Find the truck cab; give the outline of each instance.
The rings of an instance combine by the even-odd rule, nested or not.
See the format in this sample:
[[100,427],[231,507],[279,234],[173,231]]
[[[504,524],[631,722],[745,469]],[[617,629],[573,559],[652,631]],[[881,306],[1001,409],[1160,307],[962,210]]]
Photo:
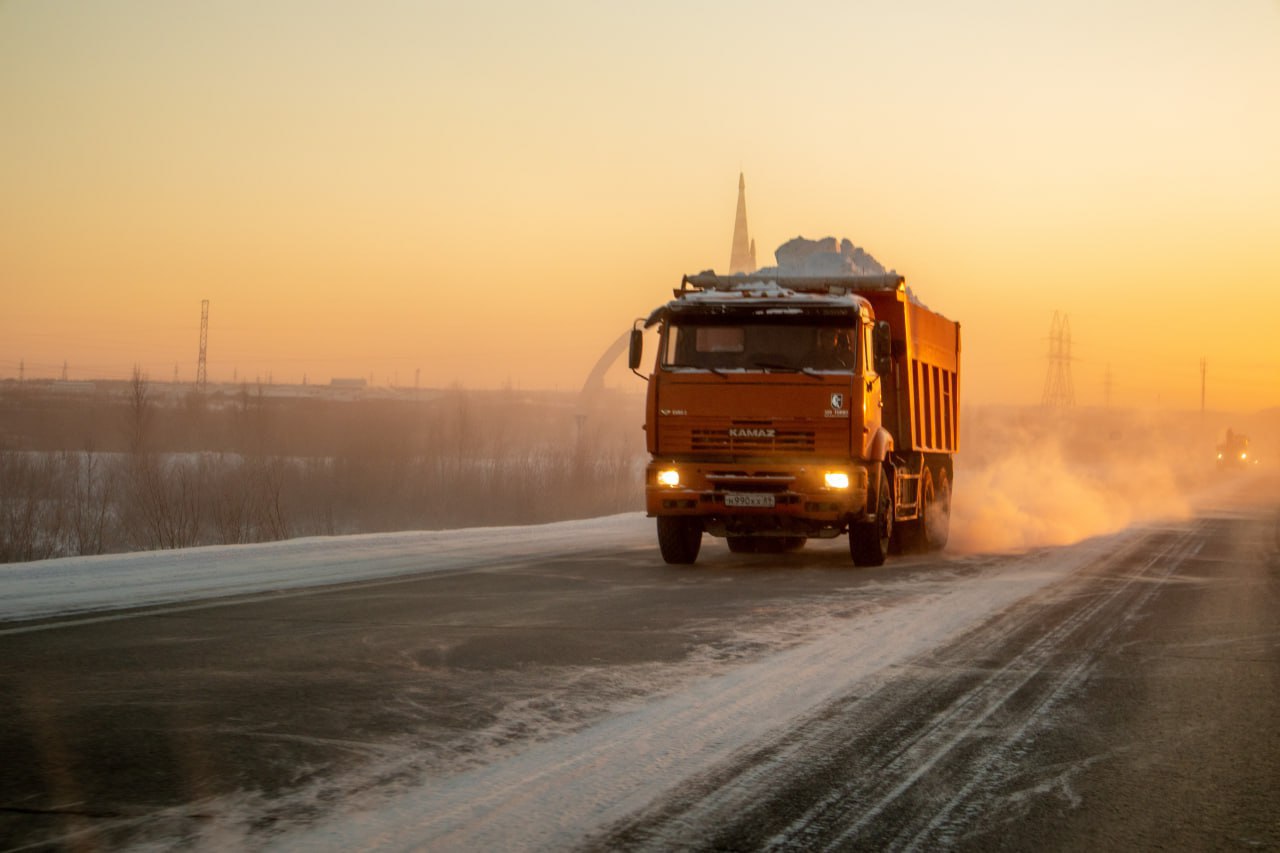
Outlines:
[[[920,472],[904,487],[893,458],[898,442],[885,423],[885,404],[895,378],[891,324],[878,320],[870,292],[898,294],[903,280],[897,275],[791,280],[774,276],[716,276],[710,273],[684,277],[674,299],[654,311],[643,324],[658,331],[658,348],[648,386],[645,427],[651,460],[646,471],[646,510],[657,519],[659,546],[668,563],[690,563],[696,560],[703,533],[725,538],[733,551],[775,551],[798,547],[811,537],[829,538],[848,533],[854,562],[878,565],[894,543],[894,522],[918,520],[912,507],[895,506],[895,491],[918,502]],[[641,363],[639,329],[633,336],[632,367]]]

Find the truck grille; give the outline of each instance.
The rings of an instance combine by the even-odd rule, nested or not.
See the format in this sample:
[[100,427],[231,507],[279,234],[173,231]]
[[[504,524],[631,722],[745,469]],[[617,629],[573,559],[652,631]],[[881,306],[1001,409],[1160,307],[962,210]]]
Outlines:
[[717,492],[749,492],[784,493],[794,485],[796,478],[792,473],[765,472],[738,471],[709,471],[706,475],[708,480]]
[[693,452],[728,453],[814,453],[816,446],[816,436],[813,430],[774,430],[772,435],[753,435],[747,436],[731,435],[730,429],[693,429],[690,434],[689,445]]

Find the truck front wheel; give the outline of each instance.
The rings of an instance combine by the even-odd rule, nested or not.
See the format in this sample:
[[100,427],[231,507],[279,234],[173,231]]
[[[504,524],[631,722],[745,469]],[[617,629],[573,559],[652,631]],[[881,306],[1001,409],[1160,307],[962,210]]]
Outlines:
[[877,491],[875,520],[856,522],[850,526],[849,541],[851,556],[855,566],[878,566],[883,564],[888,553],[893,532],[893,512],[892,499],[888,483],[891,475],[889,468],[881,469]]
[[657,529],[660,551],[665,562],[669,564],[691,564],[695,562],[699,553],[703,531],[701,520],[695,517],[671,516],[658,516],[657,521]]

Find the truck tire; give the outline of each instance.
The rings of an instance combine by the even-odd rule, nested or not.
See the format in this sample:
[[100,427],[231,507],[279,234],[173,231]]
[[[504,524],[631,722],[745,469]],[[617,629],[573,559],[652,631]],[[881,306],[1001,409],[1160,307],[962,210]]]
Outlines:
[[679,565],[692,564],[696,561],[700,548],[702,536],[702,524],[699,518],[676,516],[658,516],[657,521],[657,529],[659,545],[662,556],[666,563]]
[[870,521],[859,521],[850,526],[849,537],[850,553],[855,566],[882,566],[888,553],[893,532],[893,508],[889,484],[890,472],[887,468],[882,470],[878,481],[875,519]]
[[950,504],[951,493],[945,466],[931,468],[926,465],[923,470],[919,488],[920,511],[917,519],[897,523],[894,532],[894,553],[907,553],[941,551],[945,546],[949,536]]
[[921,521],[921,537],[923,548],[929,551],[938,551],[944,548],[949,537],[949,528],[951,509],[951,489],[946,470],[940,466],[936,472],[936,476],[929,479],[928,499],[925,503]]

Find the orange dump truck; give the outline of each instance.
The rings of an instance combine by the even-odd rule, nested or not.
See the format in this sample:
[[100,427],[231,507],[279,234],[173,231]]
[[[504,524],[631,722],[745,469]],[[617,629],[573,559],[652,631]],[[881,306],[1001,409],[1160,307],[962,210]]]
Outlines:
[[[780,551],[800,547],[809,537],[832,538],[848,532],[852,559],[856,565],[880,565],[891,550],[940,549],[946,542],[953,477],[952,458],[959,445],[960,326],[914,301],[898,274],[824,277],[759,274],[724,276],[705,273],[684,277],[674,299],[655,310],[643,324],[659,332],[658,352],[648,381],[645,428],[651,460],[646,472],[646,512],[656,518],[660,550],[667,563],[686,564],[696,561],[704,533],[724,537],[732,551]],[[630,359],[633,370],[640,366],[644,336],[638,322],[632,334]]]

